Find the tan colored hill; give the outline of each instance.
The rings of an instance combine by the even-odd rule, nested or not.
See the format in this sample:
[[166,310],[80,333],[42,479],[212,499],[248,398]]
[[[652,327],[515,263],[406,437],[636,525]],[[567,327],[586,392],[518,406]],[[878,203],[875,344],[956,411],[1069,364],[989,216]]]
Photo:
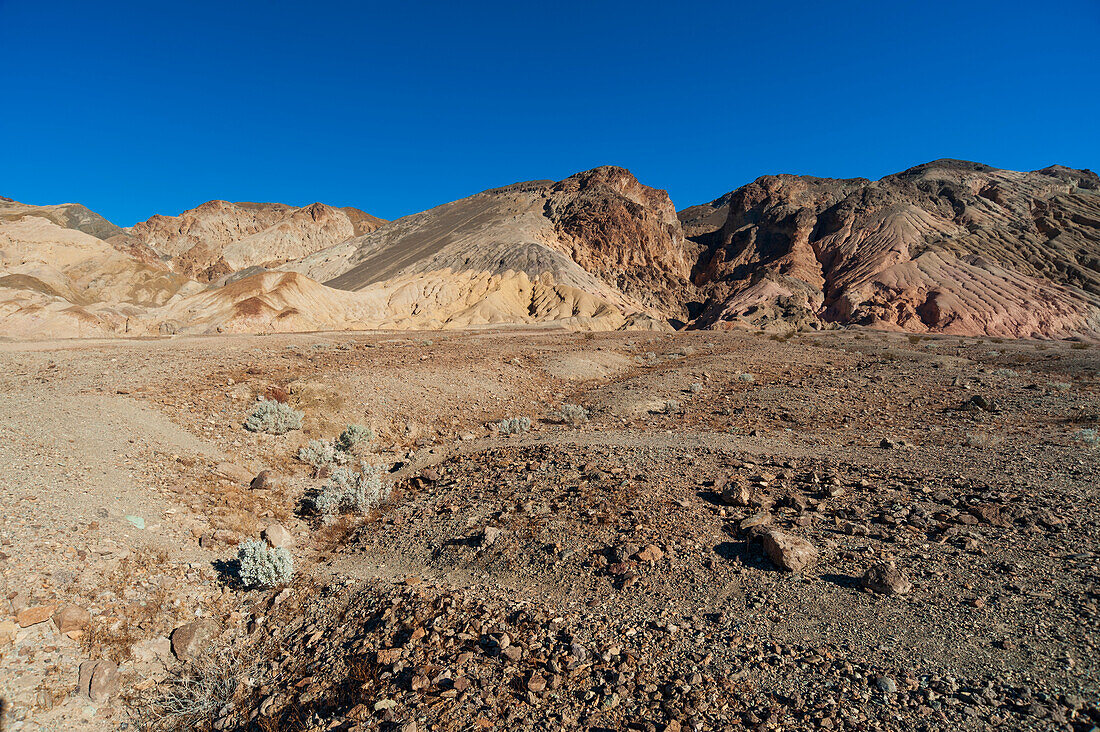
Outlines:
[[695,325],[706,327],[746,327],[776,330],[841,323],[910,331],[1015,337],[1057,337],[1100,334],[1100,181],[1094,173],[1057,166],[1028,173],[1001,170],[974,163],[944,159],[874,181],[827,179],[788,175],[766,176],[711,203],[680,212],[685,231],[703,250],[692,279],[709,297],[709,306]]
[[275,203],[232,203],[215,199],[177,216],[158,215],[116,234],[110,241],[120,248],[148,249],[155,252],[171,265],[173,270],[199,281],[209,282],[249,267],[274,267],[375,229],[385,222],[358,209],[347,207],[338,209],[318,202],[301,208]]
[[151,264],[119,251],[104,241],[74,228],[66,228],[33,210],[22,217],[0,220],[0,334],[15,337],[65,337],[127,332],[127,321],[144,318],[149,309],[159,307],[175,297],[202,289],[199,285],[157,263]]
[[[427,299],[418,310],[439,310],[431,320],[450,324],[458,311],[472,325],[500,322],[524,322],[542,310],[538,301],[510,298],[486,304],[481,316],[468,308],[489,294],[482,283],[514,280],[519,291],[537,297],[536,282],[552,283],[558,292],[577,291],[563,299],[580,303],[572,317],[588,311],[605,313],[610,319],[603,327],[618,328],[625,321],[654,325],[668,315],[681,315],[680,298],[691,268],[680,226],[667,193],[641,184],[627,170],[607,166],[576,175],[560,182],[534,181],[488,191],[392,222],[377,230],[283,266],[340,289],[371,292],[399,286],[403,291],[425,293]],[[595,302],[605,303],[607,307],[592,309]]]

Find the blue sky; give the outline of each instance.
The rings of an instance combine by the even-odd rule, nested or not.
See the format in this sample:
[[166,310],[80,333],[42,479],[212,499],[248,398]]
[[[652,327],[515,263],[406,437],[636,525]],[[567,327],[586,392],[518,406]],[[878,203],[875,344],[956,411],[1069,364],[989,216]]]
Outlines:
[[125,226],[157,213],[174,214],[212,198],[353,205],[385,218],[396,218],[491,187],[537,178],[558,179],[605,163],[628,167],[646,184],[668,189],[678,208],[712,199],[761,175],[783,172],[840,177],[877,177],[943,156],[970,159],[1006,168],[1033,169],[1053,163],[1100,169],[1100,1],[974,2],[631,2],[475,3],[265,2],[103,3],[0,0],[0,138],[0,194],[31,203],[80,202]]

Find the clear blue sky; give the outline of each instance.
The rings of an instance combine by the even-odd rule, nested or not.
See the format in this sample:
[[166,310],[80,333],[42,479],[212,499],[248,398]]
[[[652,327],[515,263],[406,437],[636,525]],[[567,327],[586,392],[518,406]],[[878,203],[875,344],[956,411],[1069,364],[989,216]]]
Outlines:
[[628,167],[646,184],[668,189],[678,208],[710,200],[760,175],[781,172],[847,177],[876,177],[942,156],[972,159],[1007,168],[1032,169],[1053,163],[1100,168],[1100,2],[1093,0],[966,2],[638,2],[249,2],[236,0],[134,3],[0,0],[0,194],[31,203],[78,201],[125,226],[156,213],[175,214],[211,198],[351,205],[392,219],[489,188],[521,180],[562,177],[606,163]]

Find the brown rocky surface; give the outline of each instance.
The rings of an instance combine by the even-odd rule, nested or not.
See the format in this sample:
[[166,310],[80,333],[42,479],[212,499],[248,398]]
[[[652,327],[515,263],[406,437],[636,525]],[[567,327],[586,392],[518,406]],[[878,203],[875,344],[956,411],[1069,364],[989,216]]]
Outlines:
[[1100,334],[1100,184],[1095,173],[1056,166],[1028,173],[1001,170],[975,163],[942,159],[876,181],[828,179],[787,175],[765,176],[707,205],[689,208],[680,213],[686,232],[704,250],[692,277],[709,294],[709,306],[696,325],[709,328],[735,325],[772,330],[840,324],[859,324],[883,329],[1013,337],[1058,337]]
[[[0,343],[0,578],[0,683],[5,728],[103,730],[157,725],[169,729],[653,729],[1090,729],[1100,723],[1098,566],[1100,527],[1097,349],[1086,344],[835,330],[776,339],[743,332],[573,333],[528,331],[344,333]],[[331,440],[351,422],[371,427],[378,437],[356,457],[386,465],[389,502],[363,513],[319,517],[309,499],[327,480],[296,456],[309,440]],[[277,523],[293,535],[294,575],[286,586],[245,590],[235,572],[239,544]],[[278,436],[246,432],[241,425],[259,396],[279,397],[306,414],[301,428]],[[818,561],[796,573],[778,571],[757,536],[779,531],[813,543]],[[75,639],[48,621],[20,627],[15,618],[30,607],[86,608],[88,629]],[[885,563],[903,572],[911,586],[904,595],[868,592],[863,577]],[[184,663],[171,654],[169,635],[194,622],[213,630]],[[506,436],[493,425],[510,416],[530,416],[530,430]],[[229,465],[281,477],[255,491]],[[107,662],[103,695],[90,702],[92,670]],[[568,422],[557,417],[565,404],[583,405],[589,416]]]

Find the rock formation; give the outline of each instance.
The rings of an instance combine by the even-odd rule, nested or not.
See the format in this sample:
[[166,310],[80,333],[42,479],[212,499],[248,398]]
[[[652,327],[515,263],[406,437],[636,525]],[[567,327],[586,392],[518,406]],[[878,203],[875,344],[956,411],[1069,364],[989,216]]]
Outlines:
[[779,330],[835,323],[912,331],[1015,337],[1055,337],[1100,333],[1100,181],[1094,173],[1057,166],[1029,173],[1000,170],[974,163],[942,159],[875,181],[826,179],[789,175],[765,176],[707,205],[689,208],[679,214],[687,233],[704,251],[691,277],[709,295],[708,307],[696,324],[701,327],[747,327]]
[[343,290],[370,291],[386,283],[431,293],[431,307],[447,309],[449,298],[472,323],[527,322],[540,306],[510,297],[508,306],[489,301],[480,315],[475,307],[484,280],[513,281],[524,293],[538,283],[576,293],[563,299],[606,303],[603,313],[617,312],[603,327],[619,327],[626,317],[656,325],[665,318],[682,316],[681,292],[688,283],[690,263],[679,223],[666,192],[644,186],[623,168],[604,167],[578,174],[560,182],[535,181],[487,191],[394,221],[370,233],[316,253],[284,267]]
[[249,267],[274,267],[375,229],[382,224],[382,220],[351,207],[337,208],[320,203],[298,208],[276,203],[232,203],[215,199],[177,216],[158,215],[114,235],[110,241],[121,249],[133,247],[151,250],[167,261],[174,270],[198,281],[209,282]]
[[124,231],[80,205],[31,206],[0,198],[0,334],[21,338],[187,332],[266,332],[337,329],[433,329],[546,324],[577,329],[743,328],[780,332],[847,325],[906,331],[1035,338],[1100,337],[1100,178],[1088,171],[1055,166],[1026,174],[944,159],[876,180],[768,175],[706,204],[676,213],[666,192],[643,185],[621,167],[600,167],[559,181],[533,181],[490,190],[388,223],[351,208],[211,201],[176,217],[157,216]]

